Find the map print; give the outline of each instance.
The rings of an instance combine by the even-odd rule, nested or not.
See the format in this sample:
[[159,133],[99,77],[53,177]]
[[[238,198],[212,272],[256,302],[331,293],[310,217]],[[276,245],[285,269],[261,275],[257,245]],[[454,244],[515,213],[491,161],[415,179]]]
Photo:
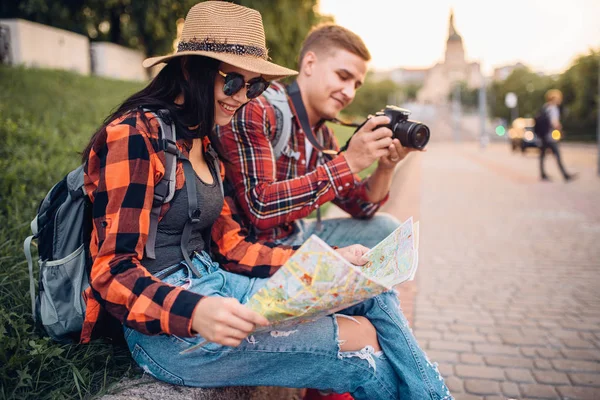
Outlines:
[[313,235],[293,255],[245,305],[264,316],[274,325],[291,325],[315,319],[321,316],[328,315],[380,294],[398,284],[413,278],[418,265],[417,251],[419,226],[410,218],[365,255],[370,260],[363,266],[352,265],[317,236]]

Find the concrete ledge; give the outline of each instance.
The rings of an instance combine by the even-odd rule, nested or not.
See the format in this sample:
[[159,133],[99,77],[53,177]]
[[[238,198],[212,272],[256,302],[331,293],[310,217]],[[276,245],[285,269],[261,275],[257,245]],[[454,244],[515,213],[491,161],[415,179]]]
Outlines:
[[95,75],[116,79],[139,81],[148,81],[148,75],[145,68],[142,67],[142,62],[145,58],[142,52],[107,42],[91,42],[92,73]]
[[103,400],[216,400],[268,400],[272,399],[285,400],[301,400],[301,389],[293,389],[277,387],[234,387],[207,389],[172,385],[158,381],[147,375],[137,379],[125,379],[120,382],[111,388],[106,395],[99,398]]
[[84,75],[90,75],[90,45],[87,37],[79,34],[33,22],[20,19],[1,19],[0,23],[3,27],[3,49],[3,60],[10,65],[23,65],[27,67],[59,69],[74,71]]

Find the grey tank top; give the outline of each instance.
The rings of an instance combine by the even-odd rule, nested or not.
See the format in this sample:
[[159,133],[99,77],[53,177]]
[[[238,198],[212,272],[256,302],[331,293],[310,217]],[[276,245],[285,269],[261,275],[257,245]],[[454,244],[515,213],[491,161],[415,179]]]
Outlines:
[[[182,232],[188,217],[188,198],[186,184],[176,192],[169,209],[158,224],[155,249],[156,259],[143,258],[142,264],[150,273],[154,274],[185,259],[180,248]],[[217,175],[212,163],[208,163],[213,179],[213,184],[206,184],[196,175],[197,196],[199,208],[201,211],[199,223],[193,225],[188,246],[191,255],[194,251],[199,252],[203,250],[209,251],[208,247],[211,227],[221,212],[224,201]]]

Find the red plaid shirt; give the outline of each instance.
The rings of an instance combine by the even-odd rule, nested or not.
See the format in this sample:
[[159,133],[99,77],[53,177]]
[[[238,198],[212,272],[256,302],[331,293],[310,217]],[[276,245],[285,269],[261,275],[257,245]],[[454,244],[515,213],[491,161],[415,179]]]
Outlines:
[[[273,240],[285,238],[293,232],[293,222],[307,216],[321,205],[332,201],[355,218],[370,218],[388,198],[374,204],[368,200],[365,183],[356,175],[352,174],[343,154],[319,165],[319,152],[314,148],[308,161],[306,157],[305,136],[292,103],[288,96],[293,115],[292,130],[288,144],[290,151],[286,154],[297,154],[297,159],[284,154],[275,161],[271,143],[276,133],[276,116],[272,105],[262,96],[245,105],[236,115],[229,125],[217,128],[223,155],[225,157],[226,177],[232,184],[237,202],[245,215],[244,219],[247,226],[253,226],[258,240]],[[324,123],[315,134],[322,137],[323,148],[339,151],[339,146],[331,130]],[[284,90],[282,84],[274,83],[275,89]]]
[[[193,311],[202,296],[195,293],[162,283],[146,270],[141,263],[148,234],[155,185],[161,180],[165,172],[165,157],[158,145],[159,124],[151,113],[145,113],[148,124],[144,123],[140,112],[133,112],[110,123],[95,142],[87,162],[85,174],[85,189],[93,204],[93,225],[90,247],[93,262],[89,286],[84,295],[87,307],[81,338],[82,343],[89,342],[102,312],[108,312],[127,326],[146,334],[173,334],[184,337],[192,336],[191,324]],[[217,254],[225,255],[222,266],[234,272],[255,276],[269,276],[291,256],[295,248],[287,246],[279,247],[254,240],[240,224],[229,198],[215,224],[212,234]],[[176,172],[176,190],[182,190],[185,180],[182,165],[179,161]],[[184,155],[188,156],[192,141],[178,140],[177,145]],[[170,205],[164,204],[159,219],[165,215]]]

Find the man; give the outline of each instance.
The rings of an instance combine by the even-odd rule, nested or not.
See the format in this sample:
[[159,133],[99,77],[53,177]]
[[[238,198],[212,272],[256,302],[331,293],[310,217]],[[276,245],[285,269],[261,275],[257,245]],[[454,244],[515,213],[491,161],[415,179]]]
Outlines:
[[[386,116],[372,117],[353,137],[346,151],[338,154],[339,146],[332,132],[323,122],[336,118],[342,109],[349,105],[365,79],[370,54],[361,39],[351,31],[336,25],[323,25],[312,30],[304,41],[299,59],[299,74],[296,82],[286,88],[280,84],[274,84],[274,90],[288,90],[288,101],[293,114],[292,129],[286,148],[278,159],[274,160],[273,141],[277,132],[277,117],[275,108],[263,96],[250,102],[240,110],[230,125],[218,129],[219,140],[227,171],[226,177],[232,188],[236,204],[242,211],[242,223],[256,239],[294,246],[301,245],[313,232],[332,246],[346,246],[357,242],[371,248],[398,226],[398,222],[391,216],[374,214],[387,199],[396,165],[413,149],[404,148],[388,128],[378,126],[390,123]],[[328,201],[332,201],[353,217],[321,220],[304,219]],[[372,175],[362,181],[356,175],[376,161],[378,165]]]
[[[387,215],[375,215],[380,206],[386,201],[396,165],[413,149],[403,148],[398,139],[393,139],[391,130],[380,126],[390,122],[385,116],[372,117],[353,137],[346,151],[338,154],[339,146],[332,132],[323,122],[336,118],[342,109],[349,105],[365,78],[370,55],[363,41],[355,33],[336,25],[323,25],[312,30],[304,41],[299,58],[299,77],[287,88],[279,83],[272,84],[273,89],[287,94],[287,100],[293,116],[289,138],[280,156],[275,160],[274,145],[278,130],[278,112],[264,96],[249,102],[237,114],[230,125],[217,128],[219,151],[226,165],[225,208],[213,226],[214,258],[226,269],[253,276],[269,276],[314,232],[331,246],[346,247],[357,243],[371,248],[399,226],[397,219]],[[333,202],[355,218],[304,219],[328,201]],[[317,390],[309,390],[304,399],[352,399],[348,394],[322,396]],[[372,175],[361,182],[357,175],[376,161],[378,165]],[[362,254],[361,248],[355,248],[357,260]]]
[[[565,181],[571,181],[578,175],[567,173],[562,163],[562,162],[557,142],[552,138],[552,130],[562,130],[562,125],[560,121],[560,111],[559,106],[562,104],[563,96],[561,91],[557,89],[551,89],[546,92],[545,96],[546,102],[540,112],[546,115],[541,115],[549,121],[547,128],[544,127],[545,132],[542,133],[540,138],[542,142],[540,153],[540,168],[541,178],[544,182],[550,180],[544,169],[544,162],[546,150],[550,148],[556,158],[557,163]],[[542,118],[537,118],[537,124],[544,119]]]

